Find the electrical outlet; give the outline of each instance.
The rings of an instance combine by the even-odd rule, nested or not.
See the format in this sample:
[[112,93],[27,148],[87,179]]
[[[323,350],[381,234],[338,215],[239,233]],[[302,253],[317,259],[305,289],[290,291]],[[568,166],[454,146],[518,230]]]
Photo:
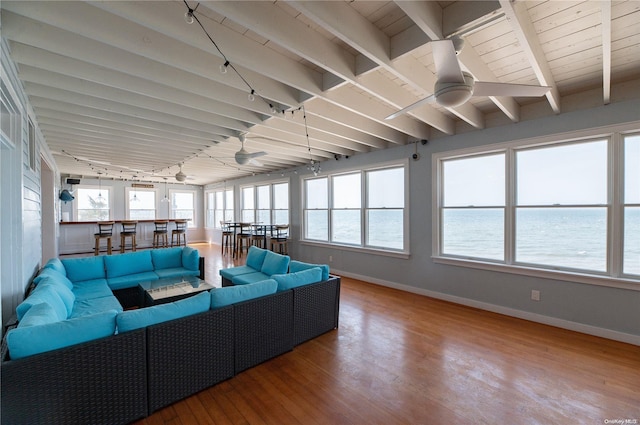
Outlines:
[[329,262],[332,262],[333,261],[333,257],[331,254],[329,257]]
[[531,293],[531,300],[536,301],[540,301],[540,296],[541,294],[539,290],[532,290]]

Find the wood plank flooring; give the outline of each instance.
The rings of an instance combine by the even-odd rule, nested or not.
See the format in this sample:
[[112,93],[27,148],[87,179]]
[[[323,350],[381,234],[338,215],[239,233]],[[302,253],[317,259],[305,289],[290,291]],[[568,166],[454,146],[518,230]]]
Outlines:
[[[246,371],[231,379],[163,409],[135,424],[139,425],[242,424],[474,424],[604,424],[606,420],[626,419],[640,423],[640,347],[547,326],[408,293],[348,278],[342,278],[340,328],[297,347],[292,351]],[[233,259],[220,256],[220,246],[195,245],[206,258],[206,277],[219,286],[218,268],[234,265]]]

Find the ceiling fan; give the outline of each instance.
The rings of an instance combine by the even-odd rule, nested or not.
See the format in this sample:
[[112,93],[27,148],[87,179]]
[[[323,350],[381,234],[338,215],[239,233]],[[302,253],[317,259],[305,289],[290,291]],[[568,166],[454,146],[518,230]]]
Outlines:
[[246,135],[241,133],[238,137],[242,145],[241,149],[235,153],[235,160],[238,164],[243,165],[250,164],[260,166],[263,164],[255,159],[256,158],[267,155],[267,152],[262,151],[251,153],[244,149],[244,143],[246,139]]
[[424,104],[434,102],[444,107],[455,107],[464,104],[472,96],[499,96],[522,97],[537,97],[545,95],[552,87],[542,86],[489,82],[475,81],[471,74],[462,70],[456,56],[462,49],[464,45],[464,39],[457,37],[444,40],[436,40],[431,42],[432,47],[437,79],[432,95],[422,99],[384,118],[387,120],[395,118]]

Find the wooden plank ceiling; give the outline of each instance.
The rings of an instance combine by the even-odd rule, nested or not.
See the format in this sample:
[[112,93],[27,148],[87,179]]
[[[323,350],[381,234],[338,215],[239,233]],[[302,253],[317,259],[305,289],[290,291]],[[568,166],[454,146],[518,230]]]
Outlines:
[[[587,96],[602,105],[616,100],[615,87],[627,87],[623,96],[637,98],[640,75],[640,1],[518,1],[389,2],[381,1],[187,1],[120,1],[116,2],[2,1],[2,36],[9,41],[11,54],[35,112],[35,117],[63,175],[94,176],[101,171],[106,177],[159,181],[178,172],[180,164],[192,184],[205,184],[257,173],[277,172],[344,155],[351,155],[527,119],[526,108],[535,108],[534,115],[561,114],[568,99]],[[463,68],[482,81],[544,85],[552,88],[544,98],[474,97],[464,105],[452,109],[429,103],[391,121],[384,117],[432,93],[436,79],[430,41],[460,35],[466,44],[458,57]],[[234,159],[241,133],[246,136],[245,149],[250,152],[265,151],[258,164],[237,165]],[[197,21],[188,25],[184,13],[193,10]],[[226,74],[219,71],[227,59]],[[254,89],[255,101],[248,99]]]

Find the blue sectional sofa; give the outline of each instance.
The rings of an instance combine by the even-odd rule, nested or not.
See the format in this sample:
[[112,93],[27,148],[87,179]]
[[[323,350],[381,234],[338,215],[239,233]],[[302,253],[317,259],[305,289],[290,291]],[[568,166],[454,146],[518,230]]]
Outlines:
[[[119,302],[118,292],[133,288],[136,281],[126,277],[134,275],[146,279],[150,278],[147,259],[136,253],[101,258],[105,268],[102,276],[98,272],[99,257],[48,262],[35,280],[35,287],[20,306],[20,321],[5,334],[2,347],[1,387],[2,424],[52,424],[63,423],[124,424],[146,416],[154,411],[229,378],[244,370],[290,350],[298,344],[338,327],[340,277],[327,275],[317,265],[302,263],[293,265],[298,271],[275,274],[272,279],[214,289],[179,301],[144,308],[125,310]],[[155,272],[184,274],[198,264],[203,267],[201,259],[194,259],[190,247],[147,251]],[[126,255],[132,256],[131,275],[123,274]],[[166,257],[177,254],[180,249],[181,265]]]
[[251,246],[248,251],[245,265],[220,270],[219,272],[222,277],[223,282],[223,286],[236,285],[243,285],[269,279],[274,275],[287,273],[290,261],[290,257],[286,255],[282,255],[271,251],[254,246]]

